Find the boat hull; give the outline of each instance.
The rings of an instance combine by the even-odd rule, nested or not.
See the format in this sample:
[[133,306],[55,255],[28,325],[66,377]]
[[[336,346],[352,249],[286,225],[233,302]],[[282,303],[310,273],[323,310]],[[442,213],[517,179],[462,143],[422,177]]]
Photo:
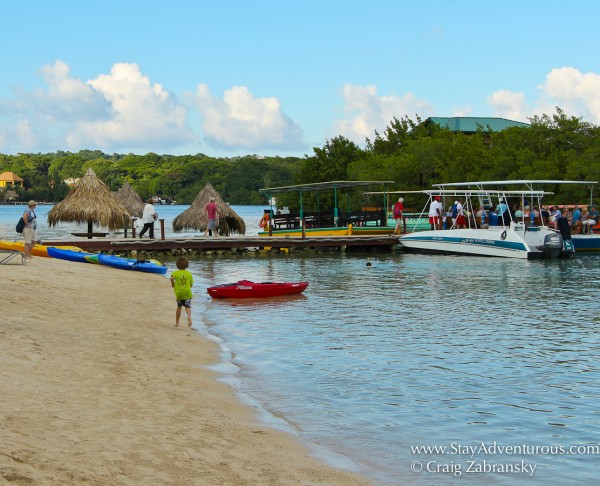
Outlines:
[[572,241],[576,252],[585,251],[595,251],[600,252],[600,234],[595,234],[587,235],[581,234],[572,235]]
[[208,294],[215,298],[261,298],[300,294],[307,288],[309,282],[269,282],[257,283],[243,280],[236,283],[224,284],[211,287],[207,289]]
[[98,263],[107,266],[124,270],[137,271],[159,274],[165,274],[167,270],[167,267],[150,261],[140,261],[121,257],[113,255],[98,254]]
[[545,238],[549,235],[556,237],[556,232],[541,228],[528,228],[520,224],[512,224],[510,228],[500,227],[495,227],[488,229],[463,229],[424,231],[401,236],[399,243],[404,249],[432,253],[445,253],[469,255],[527,259],[543,258],[550,255],[548,250],[544,251]]

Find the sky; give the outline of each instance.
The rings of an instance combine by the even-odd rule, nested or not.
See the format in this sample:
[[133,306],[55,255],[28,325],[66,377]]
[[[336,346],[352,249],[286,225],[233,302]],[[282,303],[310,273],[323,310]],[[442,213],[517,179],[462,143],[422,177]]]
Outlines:
[[0,0],[3,23],[0,33],[0,154],[90,150],[112,153],[203,154],[219,158],[246,155],[281,156],[309,156],[331,139],[341,135],[361,146],[385,129],[394,118],[441,116],[499,117],[526,122],[530,117],[556,114],[556,108],[596,125],[600,124],[600,2],[593,0],[504,0],[500,2],[430,0],[426,2],[400,0]]

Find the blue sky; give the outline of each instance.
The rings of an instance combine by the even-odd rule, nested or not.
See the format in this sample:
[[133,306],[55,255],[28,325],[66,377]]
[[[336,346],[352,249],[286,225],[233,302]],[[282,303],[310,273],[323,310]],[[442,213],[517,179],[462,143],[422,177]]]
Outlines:
[[218,157],[252,154],[290,156],[312,155],[314,147],[322,147],[326,140],[342,135],[362,146],[377,131],[382,132],[393,117],[464,116],[494,116],[523,121],[534,115],[553,114],[557,105],[567,114],[600,125],[600,2],[593,0],[508,0],[504,2],[371,0],[213,0],[181,1],[135,0],[3,0],[1,5],[3,24],[0,34],[0,153],[101,150],[107,153],[205,154]]

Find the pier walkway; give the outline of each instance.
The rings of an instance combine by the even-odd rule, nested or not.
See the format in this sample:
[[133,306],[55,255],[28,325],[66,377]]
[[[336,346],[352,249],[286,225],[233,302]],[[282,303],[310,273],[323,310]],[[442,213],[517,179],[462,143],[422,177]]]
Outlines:
[[176,238],[154,239],[124,238],[111,238],[48,240],[43,241],[43,245],[54,246],[77,246],[85,251],[96,252],[141,251],[156,252],[180,249],[194,250],[269,248],[337,248],[344,249],[348,247],[356,249],[367,249],[378,248],[382,250],[392,250],[399,242],[399,236],[389,235],[383,236],[354,236],[314,237],[307,238],[295,237],[270,237],[248,236]]

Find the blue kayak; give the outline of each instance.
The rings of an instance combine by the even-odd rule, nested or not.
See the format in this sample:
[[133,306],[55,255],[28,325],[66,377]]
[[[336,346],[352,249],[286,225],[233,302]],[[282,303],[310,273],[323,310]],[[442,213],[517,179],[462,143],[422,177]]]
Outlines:
[[49,257],[71,261],[78,262],[87,262],[86,258],[96,254],[80,251],[76,251],[54,247],[49,246],[47,250]]
[[167,267],[150,261],[139,261],[135,259],[129,259],[114,255],[98,254],[98,263],[108,266],[121,269],[140,271],[150,273],[165,274],[167,270]]

